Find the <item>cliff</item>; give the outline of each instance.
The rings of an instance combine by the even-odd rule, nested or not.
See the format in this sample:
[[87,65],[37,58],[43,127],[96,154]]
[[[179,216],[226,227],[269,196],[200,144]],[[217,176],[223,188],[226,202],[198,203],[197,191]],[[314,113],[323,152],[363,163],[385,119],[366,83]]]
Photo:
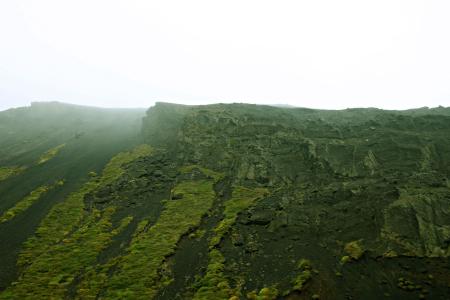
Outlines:
[[[36,297],[40,298],[161,299],[378,299],[389,297],[397,299],[445,299],[449,292],[450,220],[450,109],[441,107],[399,111],[386,111],[372,108],[333,111],[238,104],[221,104],[202,106],[187,106],[158,102],[144,117],[139,137],[133,123],[117,120],[107,125],[129,128],[114,152],[102,153],[103,162],[94,169],[84,155],[77,158],[81,179],[54,174],[41,168],[52,165],[65,169],[61,156],[72,147],[96,153],[97,146],[75,139],[59,150],[35,152],[34,162],[47,157],[43,164],[26,165],[26,169],[13,171],[0,184],[0,189],[28,189],[20,181],[35,176],[48,177],[46,181],[65,180],[64,186],[45,184],[49,194],[41,200],[42,188],[24,200],[25,191],[2,201],[6,221],[0,224],[0,233],[22,232],[20,242],[2,248],[17,253],[0,262],[5,265],[17,264],[2,282],[4,288],[0,299]],[[59,200],[50,201],[43,213],[38,209],[45,199],[54,199],[51,191],[64,191]],[[34,217],[32,224],[22,217],[26,214]]]

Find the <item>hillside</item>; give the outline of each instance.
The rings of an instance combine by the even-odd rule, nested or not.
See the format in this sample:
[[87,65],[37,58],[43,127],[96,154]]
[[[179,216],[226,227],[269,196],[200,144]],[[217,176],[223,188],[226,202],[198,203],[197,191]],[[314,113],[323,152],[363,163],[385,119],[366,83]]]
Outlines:
[[32,192],[46,186],[52,186],[56,181],[65,180],[64,185],[41,195],[38,200],[21,213],[16,213],[15,217],[5,222],[0,221],[0,239],[3,243],[0,247],[0,288],[4,289],[13,279],[17,278],[16,269],[17,256],[24,242],[33,235],[42,219],[56,203],[63,201],[71,192],[79,188],[83,182],[87,180],[89,171],[100,172],[106,163],[116,154],[136,144],[140,129],[142,116],[145,115],[145,110],[115,110],[93,108],[57,103],[34,103],[29,107],[19,108],[0,112],[0,213],[4,214]]
[[372,108],[334,111],[236,104],[193,106],[158,103],[147,111],[95,109],[56,103],[36,103],[30,107],[0,112],[0,290],[0,299],[311,299],[447,299],[450,291],[450,108],[419,109],[403,111],[386,111]]

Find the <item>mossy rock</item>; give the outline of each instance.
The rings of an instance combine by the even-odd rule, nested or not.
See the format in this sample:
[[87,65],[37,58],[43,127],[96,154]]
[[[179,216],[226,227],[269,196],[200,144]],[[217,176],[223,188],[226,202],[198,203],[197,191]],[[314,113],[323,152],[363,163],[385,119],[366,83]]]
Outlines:
[[356,240],[358,241],[352,241],[346,244],[344,248],[344,250],[348,255],[351,259],[356,260],[360,259],[363,255],[365,251],[362,246],[361,244],[361,240]]

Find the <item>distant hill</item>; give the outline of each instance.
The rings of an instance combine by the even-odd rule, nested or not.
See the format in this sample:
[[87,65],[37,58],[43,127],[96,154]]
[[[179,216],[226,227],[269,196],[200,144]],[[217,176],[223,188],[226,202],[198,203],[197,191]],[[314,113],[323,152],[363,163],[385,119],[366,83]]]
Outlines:
[[374,108],[327,110],[242,104],[221,104],[194,106],[159,103],[147,110],[107,109],[83,107],[58,103],[36,103],[29,107],[0,112],[0,295],[0,299],[383,299],[446,299],[450,291],[450,108],[422,108],[403,111],[387,111]]

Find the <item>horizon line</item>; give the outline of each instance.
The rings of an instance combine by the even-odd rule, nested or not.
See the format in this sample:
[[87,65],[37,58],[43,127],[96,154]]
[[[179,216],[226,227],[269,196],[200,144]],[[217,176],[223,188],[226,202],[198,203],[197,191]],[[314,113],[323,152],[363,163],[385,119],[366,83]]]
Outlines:
[[404,109],[389,109],[371,106],[363,107],[351,107],[335,109],[333,108],[319,108],[291,105],[293,104],[283,103],[263,104],[248,102],[214,102],[206,104],[189,104],[166,101],[155,101],[148,106],[144,107],[145,106],[139,107],[140,106],[132,107],[108,106],[87,105],[56,100],[52,100],[48,101],[30,101],[28,105],[11,107],[2,109],[0,107],[0,112],[16,109],[26,108],[30,108],[35,105],[58,104],[62,105],[82,107],[98,109],[121,109],[125,110],[129,109],[131,110],[148,109],[159,104],[170,104],[175,105],[196,107],[216,105],[247,105],[264,106],[287,109],[304,109],[313,110],[336,111],[340,111],[356,109],[373,109],[387,111],[406,111],[424,109],[443,109],[450,108],[450,106],[444,106],[440,105],[432,107],[427,106],[406,108]]

